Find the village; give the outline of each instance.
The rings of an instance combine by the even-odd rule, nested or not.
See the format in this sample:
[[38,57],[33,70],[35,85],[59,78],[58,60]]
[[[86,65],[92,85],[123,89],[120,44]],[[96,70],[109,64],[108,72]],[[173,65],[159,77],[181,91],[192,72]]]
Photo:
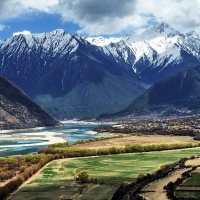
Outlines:
[[128,134],[137,134],[150,135],[154,134],[165,135],[173,135],[186,136],[190,136],[194,137],[195,140],[200,140],[200,115],[193,115],[195,116],[177,117],[170,118],[156,119],[158,118],[150,119],[138,120],[138,121],[134,119],[129,121],[125,121],[119,122],[118,123],[114,125],[102,126],[94,129],[94,131],[99,132],[119,133]]

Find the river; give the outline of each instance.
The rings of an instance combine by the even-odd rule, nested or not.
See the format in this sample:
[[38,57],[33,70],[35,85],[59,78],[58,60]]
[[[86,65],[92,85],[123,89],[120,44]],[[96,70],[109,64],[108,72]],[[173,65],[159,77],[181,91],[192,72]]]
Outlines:
[[62,122],[62,126],[56,127],[38,129],[30,130],[24,130],[8,132],[3,130],[0,134],[0,156],[20,155],[37,152],[39,148],[45,147],[49,144],[51,144],[59,142],[68,141],[72,144],[78,140],[85,139],[101,137],[105,137],[109,135],[103,134],[96,134],[92,130],[93,128],[98,127],[102,125],[102,123],[87,122],[77,121],[66,121]]

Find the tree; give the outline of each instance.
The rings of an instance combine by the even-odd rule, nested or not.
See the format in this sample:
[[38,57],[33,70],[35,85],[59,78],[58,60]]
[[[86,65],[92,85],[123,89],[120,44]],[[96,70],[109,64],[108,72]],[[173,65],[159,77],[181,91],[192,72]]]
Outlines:
[[8,180],[10,178],[9,174],[5,172],[1,172],[0,175],[0,180],[3,181]]
[[89,181],[89,174],[88,176],[87,172],[83,172],[85,171],[81,172],[78,174],[77,180],[81,182],[82,183],[88,183]]

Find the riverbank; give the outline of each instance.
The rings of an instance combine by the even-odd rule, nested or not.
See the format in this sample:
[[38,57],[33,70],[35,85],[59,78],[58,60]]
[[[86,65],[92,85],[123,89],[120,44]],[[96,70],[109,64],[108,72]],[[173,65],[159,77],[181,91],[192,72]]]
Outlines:
[[37,152],[39,148],[47,147],[50,143],[51,144],[68,141],[72,144],[79,140],[91,139],[101,137],[107,137],[107,134],[98,134],[92,131],[94,128],[103,125],[100,123],[88,122],[72,120],[62,121],[61,126],[53,127],[41,127],[28,129],[16,130],[5,130],[0,132],[0,156],[23,155],[29,153],[33,153]]

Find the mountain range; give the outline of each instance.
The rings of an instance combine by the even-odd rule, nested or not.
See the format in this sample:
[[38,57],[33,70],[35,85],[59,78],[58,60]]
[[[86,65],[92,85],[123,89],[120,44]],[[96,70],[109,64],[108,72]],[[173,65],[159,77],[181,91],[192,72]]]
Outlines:
[[0,130],[5,129],[19,129],[39,127],[50,126],[54,126],[59,124],[56,120],[45,111],[36,104],[29,99],[19,88],[11,83],[11,82],[0,76],[0,126]]
[[92,42],[92,44],[97,45],[101,47],[103,52],[114,60],[119,64],[130,68],[134,71],[137,76],[141,81],[146,83],[151,84],[155,83],[163,78],[173,74],[178,71],[190,66],[197,66],[200,62],[200,37],[196,32],[192,31],[188,33],[181,33],[177,31],[172,28],[166,23],[162,22],[157,24],[156,25],[140,34],[134,35],[127,35],[121,38],[111,38],[109,43],[107,37],[103,43],[103,37],[97,37],[92,39],[88,37],[88,41]]
[[0,42],[0,74],[11,80],[21,88],[29,97],[56,117],[60,119],[69,118],[93,118],[97,117],[103,113],[113,113],[123,109],[146,90],[150,86],[155,83],[164,78],[190,66],[197,66],[200,62],[200,37],[194,32],[184,34],[175,30],[165,23],[160,23],[140,34],[136,35],[127,35],[121,38],[85,37],[70,34],[63,30],[58,29],[48,33],[21,35],[14,36],[4,41]]

